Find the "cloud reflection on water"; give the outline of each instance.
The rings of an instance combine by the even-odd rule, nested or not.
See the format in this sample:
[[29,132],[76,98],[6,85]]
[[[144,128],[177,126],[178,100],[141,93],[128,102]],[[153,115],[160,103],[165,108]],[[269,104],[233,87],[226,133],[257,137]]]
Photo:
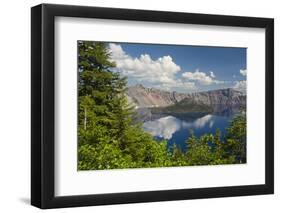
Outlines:
[[145,122],[143,125],[143,128],[154,136],[157,136],[166,139],[171,139],[174,133],[179,130],[183,128],[185,129],[194,128],[204,128],[208,124],[211,129],[214,124],[214,119],[213,121],[214,115],[209,114],[195,120],[191,122],[184,121],[172,116],[168,116],[152,121]]

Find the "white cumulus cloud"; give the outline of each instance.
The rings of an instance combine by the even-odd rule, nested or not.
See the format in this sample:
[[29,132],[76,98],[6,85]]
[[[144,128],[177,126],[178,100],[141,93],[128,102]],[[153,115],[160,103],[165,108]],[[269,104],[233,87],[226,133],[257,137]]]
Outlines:
[[[247,84],[246,80],[242,80],[240,81],[234,81],[234,86],[232,87],[236,90],[243,92],[245,95],[246,93],[247,88]],[[245,69],[240,69],[240,74],[245,77],[247,76],[247,70]]]
[[[183,71],[180,66],[176,64],[171,56],[167,55],[154,59],[148,54],[142,54],[138,57],[133,57],[124,51],[121,45],[113,43],[109,43],[109,48],[111,55],[111,60],[116,63],[116,68],[122,75],[126,76],[130,79],[132,79],[136,82],[143,83],[147,85],[152,85],[157,88],[168,90],[196,90],[199,85],[207,86],[213,84],[221,84],[226,82],[220,81],[215,79],[216,77],[213,71],[207,73],[197,70],[194,72],[186,72],[182,73]],[[182,75],[182,78],[178,77]]]
[[242,70],[244,69],[240,69],[240,73],[242,76],[246,76],[247,74],[247,70],[246,69]]
[[183,77],[187,80],[196,82],[202,85],[220,84],[225,82],[224,81],[214,80],[215,76],[213,72],[211,70],[210,75],[208,75],[204,72],[202,72],[197,69],[195,72],[186,72],[182,74],[182,78]]
[[245,80],[241,81],[236,81],[233,88],[244,93],[245,95],[246,93],[247,84]]
[[116,64],[117,69],[124,75],[132,78],[137,81],[142,82],[146,82],[152,84],[156,87],[166,87],[164,89],[184,88],[189,89],[195,89],[195,84],[192,82],[184,82],[180,79],[177,79],[175,75],[181,71],[181,67],[174,62],[172,57],[168,55],[161,57],[157,59],[152,59],[149,54],[142,54],[138,57],[134,58],[126,53],[122,48],[122,46],[118,44],[110,43],[109,47],[111,54],[111,58]]

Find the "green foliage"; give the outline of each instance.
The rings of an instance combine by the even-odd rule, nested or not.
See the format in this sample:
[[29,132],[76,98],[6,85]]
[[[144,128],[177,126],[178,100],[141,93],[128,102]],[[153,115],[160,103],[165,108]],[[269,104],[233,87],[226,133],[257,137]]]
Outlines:
[[229,164],[246,163],[246,119],[245,115],[242,114],[235,117],[231,122],[227,129],[227,133],[225,138],[221,141],[221,133],[218,128],[215,135],[211,134],[206,134],[198,138],[193,135],[187,140],[187,149],[186,154],[188,161],[188,165],[210,165],[225,164]]
[[246,118],[245,113],[234,118],[231,124],[227,130],[226,142],[225,146],[226,152],[227,150],[226,155],[234,155],[236,159],[239,163],[246,163]]
[[[234,119],[227,130],[227,135],[223,141],[220,130],[217,130],[216,135],[206,134],[198,138],[193,134],[187,140],[187,150],[183,151],[174,144],[171,149],[167,149],[167,141],[157,141],[148,133],[142,129],[142,124],[134,122],[135,111],[127,102],[126,94],[127,80],[114,70],[115,64],[110,58],[110,53],[105,43],[100,42],[78,41],[79,98],[78,117],[78,170],[90,170],[122,168],[143,168],[173,166],[208,165],[236,163],[242,163],[246,162],[246,119],[242,115]],[[192,110],[210,110],[205,106],[196,106],[191,103],[183,102],[184,106]]]
[[189,99],[183,99],[183,100],[170,106],[164,107],[162,107],[152,108],[152,111],[158,113],[175,114],[179,113],[177,114],[190,113],[188,114],[195,113],[208,113],[212,112],[212,110],[211,106],[203,104],[197,103]]
[[224,146],[224,142],[220,140],[220,136],[221,132],[218,128],[215,135],[210,134],[206,134],[198,138],[193,135],[187,140],[187,146],[188,146],[186,154],[189,164],[190,165],[207,165],[228,164],[235,163],[232,156],[226,155],[224,155],[225,151],[223,147]]

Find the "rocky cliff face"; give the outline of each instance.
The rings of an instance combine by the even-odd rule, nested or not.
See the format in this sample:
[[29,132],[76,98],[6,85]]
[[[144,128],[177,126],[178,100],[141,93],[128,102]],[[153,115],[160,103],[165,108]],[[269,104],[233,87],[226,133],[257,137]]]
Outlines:
[[187,93],[170,92],[152,88],[146,88],[140,84],[135,86],[129,87],[127,93],[129,102],[133,103],[137,108],[167,107],[172,105],[186,102],[203,105],[209,106],[215,108],[222,105],[227,106],[246,106],[246,96],[241,92],[230,88],[226,89],[215,90],[203,92]]
[[146,88],[141,85],[137,84],[139,85],[133,86],[128,88],[127,94],[130,102],[134,104],[139,108],[161,107],[172,105],[177,102],[181,100],[180,98],[178,101],[174,95],[174,92],[169,92],[156,89],[152,88]]

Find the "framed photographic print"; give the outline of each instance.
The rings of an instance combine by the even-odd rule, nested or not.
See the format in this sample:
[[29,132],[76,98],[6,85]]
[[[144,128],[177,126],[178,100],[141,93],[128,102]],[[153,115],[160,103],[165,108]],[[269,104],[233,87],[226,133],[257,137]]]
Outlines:
[[274,20],[269,18],[261,18],[137,10],[43,4],[31,8],[32,65],[31,70],[32,82],[31,199],[32,205],[42,208],[51,208],[145,202],[267,194],[273,194],[274,187]]

